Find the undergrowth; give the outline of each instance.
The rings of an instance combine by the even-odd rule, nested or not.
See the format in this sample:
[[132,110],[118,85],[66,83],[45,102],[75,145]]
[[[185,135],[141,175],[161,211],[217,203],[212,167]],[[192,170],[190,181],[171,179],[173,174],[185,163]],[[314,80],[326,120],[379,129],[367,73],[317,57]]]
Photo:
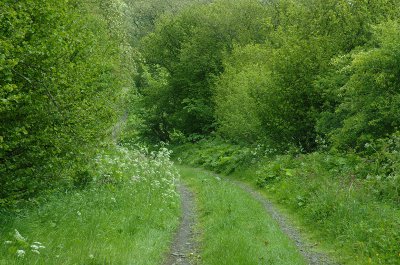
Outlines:
[[256,162],[260,155],[274,151],[272,150],[266,150],[260,145],[252,148],[244,146],[230,144],[219,139],[211,139],[207,140],[203,139],[195,144],[189,143],[182,144],[174,147],[174,154],[177,154],[176,159],[184,161],[184,163],[194,166],[202,166],[203,168],[211,170],[218,173],[230,174],[240,167],[246,167],[246,165],[257,163]]
[[132,150],[122,147],[102,151],[97,157],[92,172],[84,172],[77,188],[59,192],[39,198],[28,207],[0,212],[0,264],[140,264],[160,264],[171,240],[172,235],[178,223],[179,207],[179,197],[175,190],[175,181],[179,175],[169,158],[170,152],[164,148],[157,152],[148,152],[144,147],[139,150]]
[[316,152],[308,154],[291,154],[271,155],[272,151],[259,146],[254,148],[244,148],[217,141],[205,141],[194,144],[187,144],[176,149],[183,163],[202,167],[219,172],[231,173],[235,177],[251,182],[267,192],[270,197],[279,204],[290,211],[308,230],[313,232],[323,244],[332,250],[335,249],[338,257],[344,264],[400,264],[400,211],[399,207],[400,197],[400,174],[398,146],[400,138],[395,135],[385,141],[377,141],[369,144],[366,151],[362,154],[342,154],[334,151]]

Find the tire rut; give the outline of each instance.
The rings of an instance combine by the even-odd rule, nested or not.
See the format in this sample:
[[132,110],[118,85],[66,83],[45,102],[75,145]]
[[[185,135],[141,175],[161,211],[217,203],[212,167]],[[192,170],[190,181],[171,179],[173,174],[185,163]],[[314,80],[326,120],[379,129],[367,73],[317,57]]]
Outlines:
[[170,253],[163,265],[193,265],[197,264],[196,259],[198,259],[197,245],[196,238],[195,230],[196,220],[197,219],[195,206],[194,195],[184,183],[180,183],[178,187],[179,192],[181,197],[182,213],[181,222],[179,227],[176,233],[173,243],[170,250]]
[[246,184],[240,181],[228,180],[230,181],[238,186],[248,193],[256,200],[262,204],[266,211],[279,225],[281,229],[295,244],[306,261],[310,265],[339,265],[332,261],[327,255],[317,252],[312,249],[314,245],[308,244],[305,242],[297,229],[289,224],[285,217],[282,216],[274,205],[267,199],[258,192]]

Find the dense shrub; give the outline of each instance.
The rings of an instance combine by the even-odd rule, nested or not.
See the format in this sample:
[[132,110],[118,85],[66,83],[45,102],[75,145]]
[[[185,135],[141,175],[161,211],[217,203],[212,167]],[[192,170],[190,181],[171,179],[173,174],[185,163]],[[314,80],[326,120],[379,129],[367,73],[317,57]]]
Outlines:
[[238,168],[244,165],[253,163],[261,151],[263,147],[252,148],[243,146],[233,145],[220,139],[216,139],[210,140],[204,139],[196,143],[191,143],[181,144],[173,148],[174,152],[173,157],[186,164],[203,167],[207,169],[215,171],[215,172],[228,174],[233,172]]
[[[340,103],[332,112],[323,113],[319,125],[322,130],[327,134],[335,147],[344,149],[355,148],[362,151],[369,142],[389,135],[397,131],[400,126],[400,114],[398,106],[400,106],[400,70],[399,66],[400,54],[400,26],[398,21],[389,21],[380,25],[375,28],[373,40],[373,47],[354,53],[351,58],[350,62],[338,71],[341,72],[347,71],[347,81],[341,86],[335,87],[335,93],[342,96],[336,100]],[[340,76],[339,72],[336,76]],[[332,76],[332,79],[337,77]]]
[[220,1],[207,5],[201,5],[194,8],[186,9],[176,15],[165,16],[158,20],[155,31],[146,36],[142,42],[145,67],[142,77],[137,84],[145,100],[144,111],[152,113],[145,115],[149,127],[148,136],[158,136],[164,141],[169,139],[169,134],[177,130],[188,136],[194,134],[207,134],[214,130],[214,102],[212,101],[214,77],[219,75],[223,70],[222,62],[225,54],[230,52],[235,44],[263,43],[270,29],[264,8],[258,1],[250,0],[242,0],[238,1]]
[[96,2],[82,0],[72,1],[43,0],[37,1],[22,1],[5,0],[0,3],[0,95],[0,195],[0,205],[13,204],[19,200],[31,197],[41,190],[51,188],[70,183],[74,178],[81,179],[85,178],[85,168],[90,162],[98,145],[110,138],[112,129],[124,106],[125,94],[129,93],[132,86],[131,77],[133,72],[131,50],[125,40],[123,20],[123,3],[119,1],[107,0]]

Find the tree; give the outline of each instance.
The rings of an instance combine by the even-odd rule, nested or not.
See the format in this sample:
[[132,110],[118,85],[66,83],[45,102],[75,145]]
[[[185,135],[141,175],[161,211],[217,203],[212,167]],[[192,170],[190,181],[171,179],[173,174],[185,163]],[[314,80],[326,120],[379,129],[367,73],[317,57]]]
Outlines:
[[182,11],[178,16],[166,16],[159,21],[155,31],[147,36],[143,42],[143,54],[151,72],[159,67],[165,68],[168,72],[168,89],[163,90],[170,103],[158,107],[167,120],[161,122],[163,127],[171,127],[182,132],[186,135],[197,134],[206,134],[214,129],[214,105],[212,101],[214,78],[223,71],[222,59],[232,50],[234,43],[246,44],[264,42],[270,28],[264,7],[258,1],[246,1],[221,1],[208,5],[203,5]]
[[83,0],[69,1],[46,0],[17,2],[10,0],[1,1],[0,30],[0,166],[0,204],[17,202],[20,198],[27,198],[35,195],[43,189],[54,188],[60,185],[69,185],[82,176],[93,158],[97,145],[110,137],[112,128],[121,111],[125,96],[132,85],[131,67],[132,63],[129,46],[125,45],[124,34],[114,29],[120,23],[118,2],[105,0],[95,3]]
[[[374,31],[373,39],[374,46],[354,53],[346,65],[337,71],[339,72],[348,71],[347,78],[342,87],[336,87],[336,92],[343,95],[336,108],[331,112],[327,112],[322,114],[319,124],[320,130],[328,135],[335,147],[346,149],[351,148],[363,149],[365,144],[375,139],[382,138],[395,132],[399,129],[400,123],[400,114],[398,106],[400,105],[400,70],[399,65],[400,61],[400,25],[397,20],[385,22],[376,27]],[[333,123],[336,126],[328,126]]]

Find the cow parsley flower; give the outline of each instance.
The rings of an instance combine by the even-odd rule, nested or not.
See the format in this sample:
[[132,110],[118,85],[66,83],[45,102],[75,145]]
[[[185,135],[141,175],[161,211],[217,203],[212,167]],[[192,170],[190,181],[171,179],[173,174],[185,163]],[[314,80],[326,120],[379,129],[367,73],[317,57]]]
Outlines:
[[16,255],[17,253],[17,257],[24,257],[25,255],[25,251],[21,249],[19,250],[17,250]]
[[40,242],[36,241],[35,243],[34,241],[31,247],[34,245],[37,245],[35,246],[39,249],[42,249],[47,248]]
[[21,235],[17,229],[15,229],[15,231],[14,238],[19,241],[26,241],[26,239]]
[[31,245],[31,249],[34,250],[38,250],[39,248],[39,246],[37,245]]

